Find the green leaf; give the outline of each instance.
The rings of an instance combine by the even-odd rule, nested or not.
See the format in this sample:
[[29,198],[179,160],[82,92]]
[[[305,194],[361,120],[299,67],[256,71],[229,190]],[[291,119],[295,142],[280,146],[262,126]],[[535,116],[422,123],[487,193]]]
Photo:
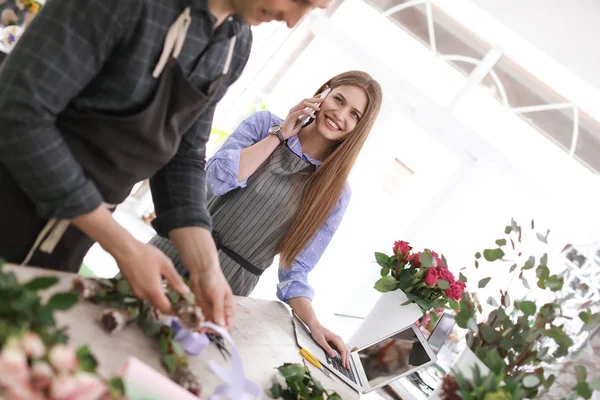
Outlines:
[[457,301],[453,299],[449,299],[449,301],[448,302],[450,307],[454,310],[459,310],[460,306],[460,305]]
[[540,265],[536,270],[536,275],[539,279],[544,281],[549,277],[550,273],[550,271],[548,267],[544,265]]
[[548,257],[547,253],[544,253],[540,259],[540,265],[543,266],[547,266]]
[[465,276],[461,273],[459,273],[459,280],[464,283],[467,283],[468,281],[467,277]]
[[485,360],[485,364],[497,375],[501,375],[506,367],[506,365],[504,361],[497,351],[489,351],[486,355]]
[[589,399],[591,398],[593,393],[590,387],[587,382],[579,382],[575,385],[574,389],[578,395],[585,399]]
[[511,226],[506,226],[505,229],[505,234],[510,234],[512,230]]
[[424,251],[419,254],[419,260],[422,266],[426,268],[432,267],[434,262],[432,254],[428,251]]
[[467,326],[469,330],[470,330],[474,333],[477,333],[478,331],[478,326],[474,318],[470,318],[467,322]]
[[494,307],[498,307],[498,303],[497,302],[493,297],[489,297],[486,302],[490,305]]
[[524,387],[530,389],[536,388],[541,383],[539,378],[536,375],[530,374],[526,376],[525,376],[522,382]]
[[43,290],[48,288],[56,284],[60,280],[55,277],[41,277],[37,277],[24,284],[24,287],[29,290],[36,291]]
[[482,336],[484,341],[489,344],[494,344],[498,336],[498,333],[491,327],[489,325],[483,324],[481,327]]
[[378,264],[382,267],[389,267],[390,265],[390,258],[386,254],[378,252],[376,252],[375,255],[376,260]]
[[415,269],[405,269],[400,272],[400,273],[397,278],[397,284],[396,288],[403,290],[407,289],[412,285],[414,273]]
[[478,251],[475,255],[476,260],[477,259],[480,259],[481,257],[481,253],[479,252]]
[[390,271],[390,268],[386,267],[383,267],[381,270],[380,275],[383,277],[388,276]]
[[494,242],[500,247],[505,246],[507,243],[506,239],[498,239]]
[[487,277],[479,281],[478,286],[478,288],[485,288],[490,281],[491,279],[491,277]]
[[591,322],[591,314],[590,310],[586,310],[588,311],[583,311],[579,313],[579,317],[583,323],[588,324]]
[[78,296],[73,293],[66,292],[62,293],[57,293],[51,297],[45,307],[46,308],[53,311],[58,310],[67,310],[76,304],[78,300]]
[[442,290],[447,290],[449,287],[450,286],[448,281],[447,280],[443,280],[439,279],[437,281],[437,286]]
[[521,301],[519,304],[519,309],[526,315],[533,315],[536,313],[537,307],[535,303],[531,301]]
[[430,319],[430,323],[431,321],[432,326],[436,326],[435,325],[437,321],[437,315],[434,310],[429,313]]
[[560,277],[556,275],[552,275],[545,282],[546,286],[554,292],[561,290],[563,286],[564,282],[564,278]]
[[497,261],[495,260],[500,260],[505,254],[503,250],[499,248],[495,249],[488,249],[484,250],[483,255],[486,260],[490,262]]
[[92,373],[96,372],[97,367],[98,363],[96,359],[93,355],[88,346],[80,346],[76,352],[77,359],[79,363],[79,368],[84,371]]
[[375,289],[383,293],[385,293],[396,289],[397,285],[397,282],[395,278],[391,276],[387,276],[379,279],[374,285]]
[[455,321],[458,326],[463,329],[467,329],[467,324],[468,320],[472,317],[472,313],[466,310],[461,310],[455,317]]
[[169,373],[169,374],[173,374],[175,372],[176,368],[176,363],[175,356],[171,354],[170,354],[162,356],[162,360],[163,364]]
[[529,290],[530,288],[530,287],[527,280],[523,277],[520,278],[522,283],[525,288]]
[[531,256],[530,256],[523,267],[522,266],[522,270],[529,270],[535,267],[535,257]]
[[503,295],[502,302],[505,308],[509,308],[511,304],[511,302],[510,297],[508,293],[506,293]]
[[556,379],[556,376],[552,374],[550,375],[549,375],[545,382],[543,384],[546,389],[549,389],[554,383]]
[[538,239],[539,240],[543,243],[545,244],[549,243],[547,241],[547,237],[539,233],[536,233],[536,235]]
[[576,378],[577,382],[585,382],[587,379],[587,370],[585,366],[581,365],[577,365],[574,367],[576,374]]
[[517,264],[515,263],[510,267],[509,272],[511,273],[517,268]]
[[[125,395],[125,386],[123,381],[122,378],[118,377],[113,377],[108,382],[111,393],[115,394],[117,393],[121,395]],[[117,396],[112,396],[113,398],[117,398]]]
[[600,375],[598,375],[590,384],[591,388],[596,391],[600,391]]
[[442,253],[441,258],[443,266],[446,266],[444,267],[448,268],[448,264],[446,259],[444,255]]

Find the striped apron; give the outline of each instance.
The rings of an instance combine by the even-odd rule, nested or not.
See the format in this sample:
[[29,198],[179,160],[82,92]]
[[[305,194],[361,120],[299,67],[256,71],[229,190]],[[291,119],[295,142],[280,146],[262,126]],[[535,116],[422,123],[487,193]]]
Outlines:
[[[315,166],[302,160],[285,145],[280,145],[276,149],[248,180],[246,187],[233,190],[221,196],[208,195],[208,208],[213,220],[213,236],[219,250],[219,259],[222,270],[235,295],[246,296],[250,294],[256,285],[262,272],[271,265],[277,252],[276,246],[288,230],[298,209],[303,185],[314,170]],[[167,239],[156,235],[150,242],[170,257],[180,274],[186,276],[187,272],[173,244]]]

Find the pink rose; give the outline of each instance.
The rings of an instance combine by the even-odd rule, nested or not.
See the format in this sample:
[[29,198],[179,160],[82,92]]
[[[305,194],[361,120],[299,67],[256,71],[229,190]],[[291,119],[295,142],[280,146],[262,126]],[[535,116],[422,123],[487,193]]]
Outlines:
[[439,276],[437,268],[430,268],[427,273],[427,275],[425,279],[425,283],[430,286],[436,286],[437,280]]
[[0,353],[0,385],[8,388],[17,387],[21,387],[25,385],[29,378],[29,374],[26,355],[23,351],[12,346],[11,348],[5,349]]
[[71,347],[66,345],[61,344],[57,344],[51,349],[48,357],[51,365],[59,372],[70,372],[76,369],[78,365],[78,361],[77,359],[75,350]]
[[455,281],[445,292],[446,296],[451,299],[456,300],[460,300],[462,296],[462,294],[466,286],[462,281]]
[[46,396],[42,393],[35,391],[31,387],[25,386],[20,387],[14,387],[9,389],[4,393],[2,399],[9,400],[46,400]]
[[75,375],[76,384],[76,388],[69,400],[97,400],[99,399],[108,392],[108,386],[99,376],[85,372],[80,372]]
[[31,368],[31,381],[34,388],[40,390],[45,390],[50,387],[53,377],[54,373],[52,369],[49,364],[45,362],[39,361],[40,362],[35,362]]
[[71,400],[73,396],[77,389],[77,381],[75,377],[71,375],[67,374],[61,374],[53,379],[50,393],[52,399],[59,400]]
[[45,355],[46,351],[45,346],[40,337],[37,333],[31,332],[26,332],[21,338],[21,346],[25,351],[27,355],[36,359],[40,359]]
[[421,263],[419,257],[421,253],[414,253],[409,260],[411,265],[416,268],[421,267]]
[[447,269],[443,267],[437,267],[438,271],[439,279],[448,281],[449,284],[455,283],[455,279],[452,273]]
[[401,241],[395,241],[393,249],[394,254],[400,256],[406,256],[412,249],[412,248],[409,244],[409,242]]

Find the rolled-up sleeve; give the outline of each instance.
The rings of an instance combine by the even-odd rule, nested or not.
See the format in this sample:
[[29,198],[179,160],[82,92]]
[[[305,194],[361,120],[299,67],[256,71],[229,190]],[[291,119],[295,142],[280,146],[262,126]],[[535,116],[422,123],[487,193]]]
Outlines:
[[330,242],[338,228],[345,213],[351,197],[351,191],[349,185],[346,185],[334,209],[322,227],[304,250],[300,252],[289,269],[279,268],[279,283],[277,286],[277,297],[286,303],[290,298],[305,297],[312,301],[314,297],[314,290],[308,282],[308,274],[317,264]]
[[126,2],[115,0],[90,0],[83,2],[75,0],[47,1],[0,69],[0,162],[7,170],[35,205],[37,214],[42,218],[56,217],[68,219],[90,212],[101,204],[102,197],[94,183],[86,177],[81,166],[74,157],[55,124],[56,117],[99,71],[126,31],[136,7],[135,2]]
[[282,120],[267,111],[260,111],[245,119],[233,133],[229,136],[224,144],[208,162],[207,169],[207,177],[208,191],[215,196],[220,196],[234,189],[246,186],[247,180],[238,181],[237,176],[238,176],[241,151],[267,137],[269,129],[272,125],[280,124]]

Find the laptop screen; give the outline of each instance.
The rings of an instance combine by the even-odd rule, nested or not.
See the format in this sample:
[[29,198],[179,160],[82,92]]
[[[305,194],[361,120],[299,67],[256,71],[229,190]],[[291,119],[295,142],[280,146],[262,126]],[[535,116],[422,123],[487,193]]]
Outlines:
[[370,386],[373,387],[393,379],[405,373],[431,361],[431,359],[413,329],[413,324],[402,331],[390,337],[358,351],[358,355],[368,381]]

